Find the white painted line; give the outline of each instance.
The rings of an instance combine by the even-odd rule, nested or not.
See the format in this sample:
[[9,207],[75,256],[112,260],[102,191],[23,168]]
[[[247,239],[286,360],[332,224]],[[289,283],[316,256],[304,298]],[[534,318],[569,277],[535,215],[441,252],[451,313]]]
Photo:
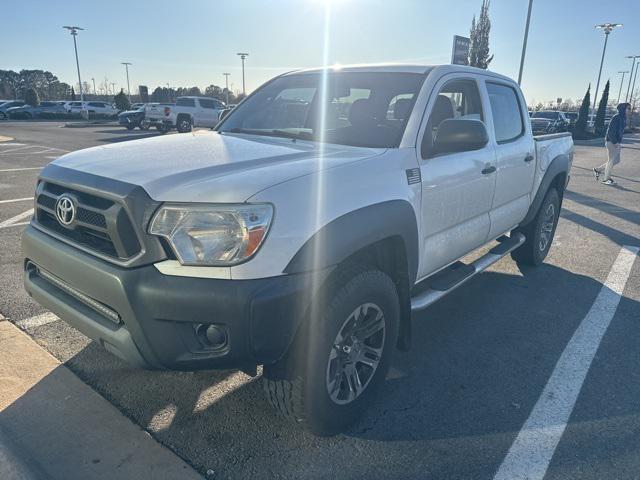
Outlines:
[[36,148],[36,146],[26,145],[24,145],[17,148],[15,148],[4,150],[0,150],[0,154],[5,154],[21,150],[26,149],[32,148]]
[[15,322],[15,324],[24,330],[38,327],[60,320],[57,316],[52,313],[46,313],[21,320]]
[[29,217],[34,214],[34,209],[32,208],[22,213],[8,219],[2,222],[0,222],[0,228],[10,226],[23,219]]
[[564,431],[588,371],[601,341],[616,311],[626,283],[640,247],[623,246],[603,286],[591,308],[575,332],[557,363],[555,368],[542,393],[496,474],[493,480],[542,480]]
[[22,143],[12,142],[2,142],[1,144],[0,142],[0,147],[9,146],[21,146],[26,145]]
[[15,223],[8,225],[4,226],[0,226],[0,229],[4,229],[13,227],[22,226],[28,225],[30,222],[18,222],[20,223]]
[[45,167],[26,167],[24,168],[20,168],[4,169],[0,169],[0,172],[12,172],[30,170],[40,170]]
[[6,318],[6,316],[5,318],[1,312],[0,315],[0,320],[5,320]]
[[24,198],[12,199],[4,200],[0,200],[0,204],[11,203],[18,202],[22,201],[33,200],[33,197],[28,197]]

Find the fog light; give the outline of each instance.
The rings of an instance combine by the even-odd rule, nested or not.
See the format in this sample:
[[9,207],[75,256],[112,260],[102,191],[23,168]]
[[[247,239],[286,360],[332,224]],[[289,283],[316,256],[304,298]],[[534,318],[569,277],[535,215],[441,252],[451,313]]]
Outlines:
[[226,346],[227,342],[227,334],[225,328],[215,325],[204,325],[200,324],[197,329],[197,334],[202,344],[208,348],[216,349],[220,349]]

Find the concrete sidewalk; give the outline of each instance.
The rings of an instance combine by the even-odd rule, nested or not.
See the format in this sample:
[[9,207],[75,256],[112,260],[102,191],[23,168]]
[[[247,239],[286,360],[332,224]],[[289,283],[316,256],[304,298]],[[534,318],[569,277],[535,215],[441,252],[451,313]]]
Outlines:
[[0,476],[3,480],[24,479],[136,479],[140,478],[167,479],[202,479],[200,475],[176,455],[153,439],[150,435],[121,414],[117,409],[78,378],[15,326],[6,320],[0,320]]

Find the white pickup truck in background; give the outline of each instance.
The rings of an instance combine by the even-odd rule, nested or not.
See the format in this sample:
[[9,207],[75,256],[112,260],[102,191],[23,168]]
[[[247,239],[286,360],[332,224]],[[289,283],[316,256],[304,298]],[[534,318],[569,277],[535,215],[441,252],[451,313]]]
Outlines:
[[162,107],[152,106],[145,109],[145,117],[153,124],[157,125],[157,129],[165,133],[173,128],[182,133],[189,132],[194,127],[214,127],[218,122],[220,112],[226,108],[225,104],[219,100],[207,97],[189,96],[183,96],[176,99],[175,106],[163,105]]
[[[509,254],[521,265],[541,265],[551,247],[573,158],[573,145],[569,133],[533,137],[521,88],[511,79],[485,70],[455,65],[430,66],[388,65],[305,70],[282,75],[260,87],[227,115],[213,131],[195,135],[173,135],[91,148],[66,154],[41,170],[37,186],[34,217],[22,235],[26,289],[36,301],[119,357],[143,367],[189,370],[236,367],[252,373],[263,364],[263,383],[268,401],[282,414],[315,433],[325,435],[340,432],[362,415],[387,373],[394,350],[410,348],[412,312],[424,309]],[[167,113],[173,123],[187,117],[187,126],[215,124],[216,102],[200,117],[203,98],[183,97]]]

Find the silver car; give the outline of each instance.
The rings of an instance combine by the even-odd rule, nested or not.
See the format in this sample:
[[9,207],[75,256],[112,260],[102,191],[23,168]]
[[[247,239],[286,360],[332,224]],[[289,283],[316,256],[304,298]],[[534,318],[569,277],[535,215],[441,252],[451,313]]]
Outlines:
[[0,119],[4,119],[8,118],[6,111],[6,110],[14,107],[18,107],[22,106],[26,104],[27,103],[22,100],[14,100],[10,101],[7,101],[1,104],[0,105]]

